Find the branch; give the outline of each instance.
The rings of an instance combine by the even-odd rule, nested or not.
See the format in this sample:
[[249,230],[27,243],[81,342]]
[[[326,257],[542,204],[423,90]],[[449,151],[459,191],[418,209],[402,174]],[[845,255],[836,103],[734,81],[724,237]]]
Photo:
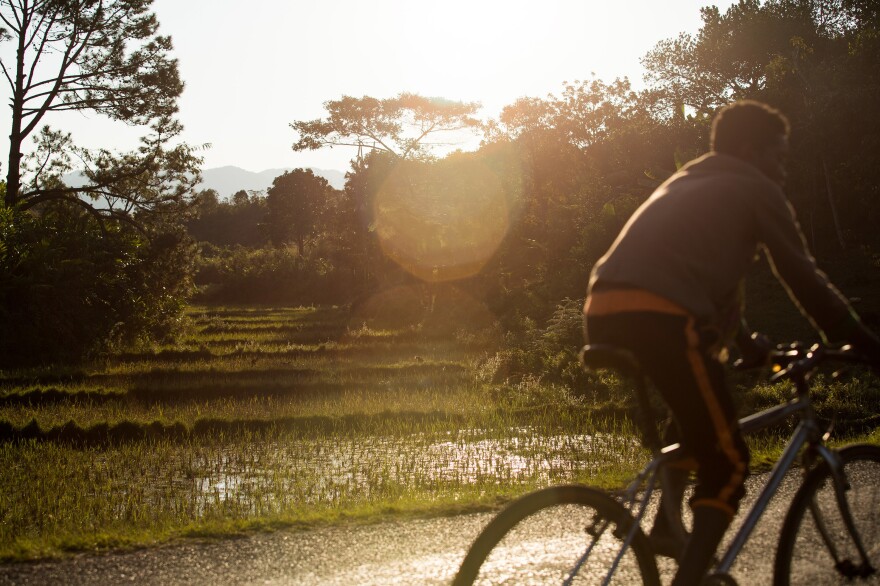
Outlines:
[[417,147],[421,140],[436,128],[437,122],[435,121],[426,129],[412,142],[410,147],[406,149],[402,156],[404,158]]
[[[31,68],[28,74],[28,82],[26,85],[24,92],[25,94],[32,89],[32,85],[37,65],[42,55],[48,41],[49,30],[56,19],[54,13],[50,22],[42,37],[39,48],[37,50],[35,55],[32,60]],[[37,34],[41,27],[46,16],[45,14],[35,29],[34,35],[31,40],[31,43],[36,38]]]
[[22,117],[37,115],[39,112],[81,110],[83,106],[87,105],[95,110],[100,111],[100,107],[119,101],[111,96],[107,98],[100,98],[84,99],[56,104],[52,104],[45,108],[41,107],[33,108],[22,108]]
[[2,68],[3,73],[7,80],[10,86],[10,89],[14,92],[15,88],[15,84],[10,75],[7,69],[5,64],[0,60],[0,68]]
[[78,34],[78,24],[75,24],[69,36],[71,40],[66,49],[62,58],[62,62],[58,70],[58,77],[55,84],[54,92],[47,96],[42,107],[34,112],[34,117],[22,131],[21,136],[23,137],[29,135],[49,109],[57,94],[57,90],[61,87],[63,78],[67,70],[81,55],[88,43],[94,31],[94,28],[88,31],[76,50],[74,50],[77,44],[75,40]]
[[18,13],[13,9],[13,14],[15,14],[15,18],[16,24],[12,24],[7,18],[7,17],[0,12],[0,18],[11,30],[15,32],[19,32],[22,24],[18,17]]

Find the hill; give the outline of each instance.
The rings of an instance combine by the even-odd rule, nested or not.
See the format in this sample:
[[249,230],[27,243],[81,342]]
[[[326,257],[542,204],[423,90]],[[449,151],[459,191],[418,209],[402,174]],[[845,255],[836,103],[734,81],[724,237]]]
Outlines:
[[[202,182],[198,184],[197,189],[214,189],[223,198],[228,198],[239,190],[254,191],[265,191],[271,186],[274,178],[293,168],[269,169],[258,172],[253,172],[234,166],[225,166],[216,168],[204,169]],[[343,172],[332,169],[323,169],[311,168],[316,175],[326,178],[335,189],[340,189],[344,187],[345,177]],[[81,172],[72,172],[61,177],[65,183],[73,187],[78,187],[85,184],[84,178]]]
[[[221,167],[203,170],[203,181],[198,185],[198,189],[215,189],[221,197],[228,197],[240,190],[257,190],[264,191],[269,188],[276,177],[291,169],[290,168],[270,169],[258,172],[253,172],[234,166]],[[340,171],[313,168],[311,169],[316,175],[326,178],[333,188],[342,189],[345,181],[344,173]]]

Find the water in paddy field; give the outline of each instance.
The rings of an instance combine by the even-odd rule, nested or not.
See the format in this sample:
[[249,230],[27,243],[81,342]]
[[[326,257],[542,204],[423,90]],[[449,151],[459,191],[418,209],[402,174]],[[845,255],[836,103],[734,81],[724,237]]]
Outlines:
[[436,490],[442,493],[477,485],[562,482],[587,477],[598,471],[638,457],[640,448],[634,439],[608,434],[552,435],[543,437],[525,428],[515,430],[502,438],[492,437],[484,430],[470,430],[428,435],[412,435],[401,437],[328,437],[311,440],[300,439],[247,446],[243,453],[227,449],[201,455],[192,468],[202,472],[174,482],[191,485],[189,489],[203,508],[234,502],[252,512],[265,507],[272,509],[293,504],[332,505],[336,503],[385,499],[406,489]]

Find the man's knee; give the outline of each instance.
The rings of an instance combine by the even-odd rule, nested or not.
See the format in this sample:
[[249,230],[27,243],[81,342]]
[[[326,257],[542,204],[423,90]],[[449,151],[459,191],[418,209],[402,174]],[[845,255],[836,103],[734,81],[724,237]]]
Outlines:
[[728,449],[717,452],[710,458],[698,458],[698,484],[694,496],[691,500],[691,507],[710,506],[726,510],[732,515],[738,510],[739,504],[745,493],[745,481],[749,471],[749,451],[741,439]]

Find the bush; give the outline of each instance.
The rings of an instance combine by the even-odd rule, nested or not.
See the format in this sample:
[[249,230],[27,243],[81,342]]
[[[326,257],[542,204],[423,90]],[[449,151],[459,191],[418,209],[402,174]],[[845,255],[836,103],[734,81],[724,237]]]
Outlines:
[[325,258],[302,256],[295,246],[275,248],[218,247],[203,243],[201,254],[197,263],[196,283],[199,287],[198,301],[212,303],[243,303],[290,304],[329,303],[347,300],[351,293],[342,276]]
[[153,229],[149,237],[126,225],[108,225],[104,228],[82,210],[65,205],[53,205],[42,210],[39,215],[0,207],[0,324],[0,365],[21,366],[82,360],[119,346],[133,346],[171,336],[181,324],[186,297],[191,291],[191,251],[184,235],[169,228]]
[[481,378],[495,382],[510,380],[518,381],[526,377],[537,377],[547,382],[565,385],[574,390],[587,381],[578,361],[578,352],[583,345],[582,314],[583,300],[564,299],[557,307],[543,328],[539,328],[531,318],[522,318],[506,334],[504,340],[506,348],[487,360],[481,370]]
[[495,395],[517,405],[555,403],[572,404],[586,401],[596,406],[619,406],[627,404],[631,396],[631,382],[610,371],[588,372],[581,367],[578,354],[584,343],[582,320],[583,301],[566,298],[556,308],[542,329],[530,318],[520,318],[518,326],[508,330],[504,337],[504,349],[484,359],[476,368],[476,382],[493,385]]

